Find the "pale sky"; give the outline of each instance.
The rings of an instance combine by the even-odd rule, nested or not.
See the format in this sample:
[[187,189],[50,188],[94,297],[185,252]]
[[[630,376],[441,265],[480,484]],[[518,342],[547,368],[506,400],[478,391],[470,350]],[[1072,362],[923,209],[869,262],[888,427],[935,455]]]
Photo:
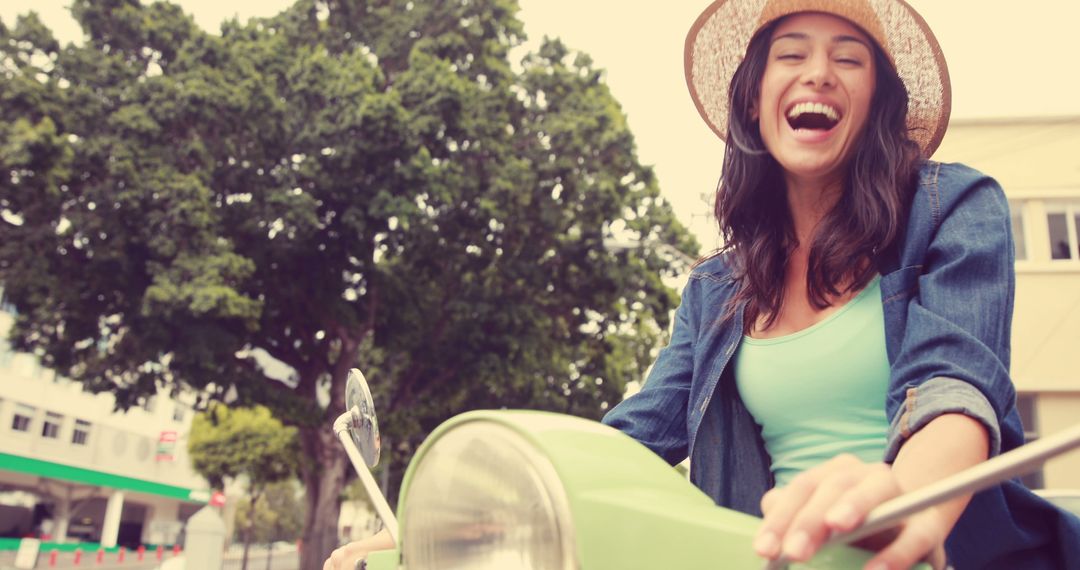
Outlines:
[[[655,166],[664,196],[671,202],[679,218],[692,229],[706,248],[715,245],[714,228],[704,216],[711,208],[701,197],[712,195],[717,180],[724,147],[699,118],[687,92],[682,67],[685,32],[709,2],[694,0],[670,0],[661,3],[641,0],[520,0],[522,21],[533,45],[544,35],[559,37],[571,48],[589,53],[596,66],[606,70],[607,82],[629,118],[641,162]],[[1080,45],[1075,38],[1080,6],[1076,0],[1031,0],[1021,3],[1002,0],[908,0],[933,29],[943,48],[951,74],[953,90],[953,118],[990,118],[1041,115],[1080,116]],[[178,0],[203,28],[216,31],[224,18],[274,15],[293,0]],[[9,27],[17,14],[35,9],[62,42],[81,40],[81,32],[66,9],[69,0],[2,0],[0,16]]]

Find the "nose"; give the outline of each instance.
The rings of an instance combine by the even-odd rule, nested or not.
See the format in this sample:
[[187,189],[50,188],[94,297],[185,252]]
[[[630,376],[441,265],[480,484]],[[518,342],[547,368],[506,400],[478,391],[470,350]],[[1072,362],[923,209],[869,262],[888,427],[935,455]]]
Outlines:
[[804,84],[818,88],[830,87],[835,85],[835,78],[832,61],[827,53],[816,53],[807,59],[803,76],[803,80]]

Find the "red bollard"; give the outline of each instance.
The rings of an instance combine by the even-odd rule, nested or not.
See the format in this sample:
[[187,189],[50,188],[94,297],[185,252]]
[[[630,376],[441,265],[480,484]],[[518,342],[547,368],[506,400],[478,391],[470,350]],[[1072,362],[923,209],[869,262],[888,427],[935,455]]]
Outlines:
[[118,563],[123,563],[125,558],[126,551],[126,547],[120,547],[118,550]]
[[81,549],[77,548],[74,553],[74,565],[76,566],[80,566],[82,557],[82,553]]
[[145,553],[145,545],[140,545],[137,550],[137,561],[143,561]]
[[297,552],[299,553],[302,549],[303,544],[303,540],[301,539],[297,539]]
[[175,557],[179,555],[181,551],[181,545],[177,543],[173,545],[172,551],[173,557]]
[[163,556],[163,546],[159,544],[156,548],[156,557],[158,561],[161,561]]
[[96,563],[98,565],[102,564],[104,560],[104,556],[105,552],[103,548],[99,548],[98,552],[97,550]]
[[49,567],[55,567],[57,562],[58,554],[58,550],[51,550],[49,557],[49,561],[48,563]]

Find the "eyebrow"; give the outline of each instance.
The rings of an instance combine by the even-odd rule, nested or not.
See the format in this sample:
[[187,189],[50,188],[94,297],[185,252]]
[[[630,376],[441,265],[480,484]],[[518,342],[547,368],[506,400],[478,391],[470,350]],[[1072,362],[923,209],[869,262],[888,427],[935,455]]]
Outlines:
[[[860,44],[872,51],[870,45],[862,39],[855,36],[847,35],[837,35],[832,38],[833,43],[854,42]],[[783,39],[810,40],[810,36],[808,34],[800,32],[791,32],[772,38],[771,44]]]

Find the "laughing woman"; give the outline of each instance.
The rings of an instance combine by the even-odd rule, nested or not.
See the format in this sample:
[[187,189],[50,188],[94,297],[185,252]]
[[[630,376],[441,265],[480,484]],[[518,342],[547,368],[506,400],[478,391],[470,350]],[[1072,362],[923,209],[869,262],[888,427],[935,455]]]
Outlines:
[[[605,419],[674,464],[690,456],[692,481],[722,506],[765,516],[753,547],[764,558],[809,559],[831,532],[855,528],[874,506],[1023,444],[1008,367],[1013,291],[1013,247],[1006,199],[995,181],[966,167],[929,162],[947,127],[950,108],[949,77],[939,45],[921,17],[901,0],[720,0],[710,5],[693,26],[686,42],[686,74],[692,96],[705,122],[727,143],[715,210],[724,247],[696,266],[685,289],[669,344],[656,361],[643,390],[614,408]],[[964,568],[1080,568],[1080,520],[1059,512],[1013,481],[980,493],[955,499],[911,517],[899,532],[887,538],[868,568],[905,568],[921,560]]]

